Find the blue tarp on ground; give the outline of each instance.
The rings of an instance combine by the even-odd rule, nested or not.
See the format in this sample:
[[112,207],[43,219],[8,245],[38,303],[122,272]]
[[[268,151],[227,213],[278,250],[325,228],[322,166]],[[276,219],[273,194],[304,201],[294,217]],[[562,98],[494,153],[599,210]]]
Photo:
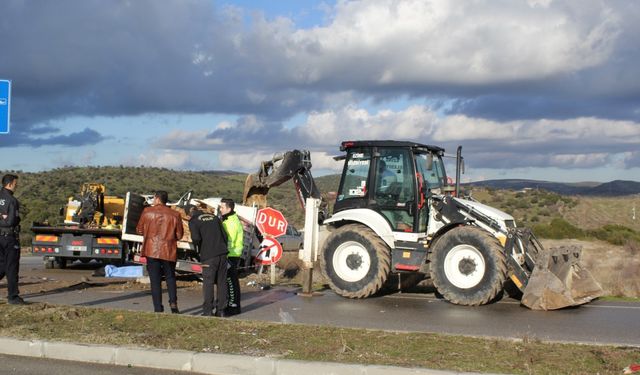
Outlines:
[[105,277],[109,278],[110,277],[126,277],[137,278],[143,276],[143,266],[128,266],[118,267],[111,265],[105,265]]

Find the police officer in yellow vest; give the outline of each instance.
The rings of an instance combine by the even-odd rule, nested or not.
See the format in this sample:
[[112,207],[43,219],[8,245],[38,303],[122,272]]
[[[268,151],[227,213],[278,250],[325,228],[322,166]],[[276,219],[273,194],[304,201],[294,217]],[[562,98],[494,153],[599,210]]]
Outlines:
[[240,302],[241,298],[240,286],[238,278],[238,269],[243,249],[243,237],[244,233],[242,224],[238,216],[235,212],[235,202],[231,199],[223,198],[219,207],[219,211],[221,215],[223,227],[227,235],[228,259],[230,266],[227,272],[227,283],[229,296],[228,301],[227,315],[231,315],[240,314],[241,310]]

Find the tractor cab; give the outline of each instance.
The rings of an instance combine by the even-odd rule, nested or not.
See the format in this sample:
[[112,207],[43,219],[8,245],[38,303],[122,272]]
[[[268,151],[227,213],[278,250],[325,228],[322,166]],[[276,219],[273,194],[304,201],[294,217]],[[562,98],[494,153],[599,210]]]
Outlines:
[[366,208],[377,211],[387,220],[393,231],[400,232],[425,232],[427,228],[428,209],[427,198],[429,192],[439,193],[446,187],[447,179],[442,158],[445,150],[439,147],[400,141],[358,141],[354,142],[343,142],[340,150],[346,152],[344,166],[337,198],[334,208],[334,213],[349,209]]

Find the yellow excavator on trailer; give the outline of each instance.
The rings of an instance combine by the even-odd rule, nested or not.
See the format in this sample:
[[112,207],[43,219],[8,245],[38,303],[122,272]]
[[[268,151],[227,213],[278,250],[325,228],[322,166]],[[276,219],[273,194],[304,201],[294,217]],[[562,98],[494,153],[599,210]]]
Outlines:
[[93,259],[104,262],[113,263],[120,263],[124,261],[127,255],[127,245],[122,242],[120,229],[123,220],[124,208],[124,197],[106,195],[106,189],[103,183],[84,183],[77,197],[70,197],[60,213],[65,218],[61,225],[50,225],[46,223],[34,223],[31,229],[33,233],[32,250],[34,254],[43,256],[45,267],[50,268],[65,268],[68,263],[77,260],[88,262]]
[[[344,154],[335,159],[344,161],[337,197],[330,217],[323,204],[317,203],[318,215],[306,215],[318,218],[318,236],[305,232],[305,247],[317,248],[321,269],[335,293],[348,298],[364,298],[379,292],[386,283],[402,285],[401,279],[419,281],[415,274],[430,277],[438,292],[449,302],[462,305],[483,305],[499,299],[506,288],[521,292],[521,303],[532,309],[549,310],[584,304],[602,295],[602,288],[581,263],[581,248],[572,247],[545,249],[529,229],[518,227],[512,216],[468,197],[461,197],[459,181],[463,166],[460,146],[457,151],[455,185],[450,187],[443,160],[444,148],[411,142],[374,140],[342,142],[340,149]],[[309,197],[321,202],[321,194],[311,174],[311,160],[309,151],[292,150],[263,162],[258,172],[248,176],[244,191],[244,205],[266,206],[268,190],[292,179],[304,207]],[[307,235],[318,239],[316,244],[306,241]]]

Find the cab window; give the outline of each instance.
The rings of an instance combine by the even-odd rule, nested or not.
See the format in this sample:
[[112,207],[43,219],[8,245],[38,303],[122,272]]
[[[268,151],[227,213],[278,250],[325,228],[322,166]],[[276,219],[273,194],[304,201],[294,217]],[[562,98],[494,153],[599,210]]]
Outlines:
[[382,148],[378,150],[380,156],[376,158],[375,191],[374,198],[379,210],[383,214],[390,224],[394,231],[402,231],[409,232],[413,231],[413,227],[414,219],[409,210],[410,206],[415,199],[415,176],[413,168],[413,159],[408,150],[397,148]]
[[384,149],[380,151],[380,156],[377,161],[377,168],[375,188],[375,196],[377,201],[385,206],[404,207],[406,203],[414,199],[414,189],[415,185],[413,175],[412,161],[409,153],[404,150]]
[[371,155],[369,150],[363,149],[351,149],[347,155],[345,162],[345,168],[343,172],[342,184],[339,190],[340,192],[337,198],[338,201],[354,198],[363,198],[367,195],[368,189],[367,183],[371,162]]
[[416,155],[416,164],[417,170],[425,181],[429,189],[436,189],[441,188],[446,185],[444,165],[441,158],[433,154],[431,169],[428,168],[428,164],[429,154],[422,153]]

